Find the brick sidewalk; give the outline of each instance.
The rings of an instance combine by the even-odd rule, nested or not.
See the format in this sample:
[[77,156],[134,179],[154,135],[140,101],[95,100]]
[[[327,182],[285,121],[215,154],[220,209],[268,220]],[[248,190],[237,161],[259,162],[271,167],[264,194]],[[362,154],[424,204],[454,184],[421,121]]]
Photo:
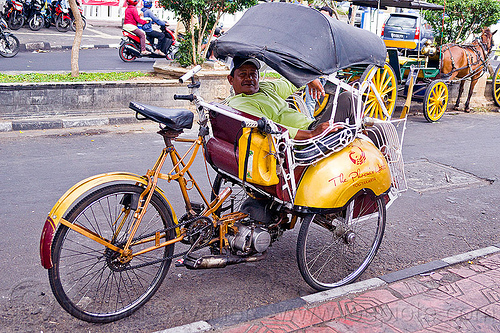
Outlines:
[[500,253],[491,255],[399,281],[359,294],[293,310],[223,329],[228,333],[250,332],[254,333],[279,332],[420,332],[500,332]]

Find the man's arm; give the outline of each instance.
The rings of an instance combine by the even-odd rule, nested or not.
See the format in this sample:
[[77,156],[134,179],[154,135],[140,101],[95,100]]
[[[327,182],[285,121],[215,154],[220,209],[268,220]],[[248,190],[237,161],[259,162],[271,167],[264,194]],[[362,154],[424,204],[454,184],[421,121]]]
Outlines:
[[[324,131],[328,129],[329,125],[328,121],[320,124],[313,130],[298,130],[297,133],[294,138],[296,140],[304,140],[309,139],[316,136],[320,134]],[[335,132],[344,127],[340,124],[333,124],[333,128],[328,132]]]

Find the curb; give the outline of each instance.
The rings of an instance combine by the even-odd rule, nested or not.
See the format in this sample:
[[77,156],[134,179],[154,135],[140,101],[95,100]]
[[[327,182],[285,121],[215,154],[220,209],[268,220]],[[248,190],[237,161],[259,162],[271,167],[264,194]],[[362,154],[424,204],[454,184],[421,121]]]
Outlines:
[[378,277],[358,282],[337,288],[297,298],[284,301],[278,303],[250,309],[247,311],[205,321],[199,321],[184,325],[154,332],[155,333],[187,333],[202,332],[210,330],[216,330],[242,323],[270,316],[279,313],[318,303],[329,301],[333,299],[347,296],[351,294],[377,288],[388,284],[394,282],[402,280],[467,261],[475,258],[484,256],[498,252],[500,252],[500,244],[487,247],[434,261]]
[[37,130],[58,129],[62,129],[84,127],[95,126],[118,125],[137,123],[140,122],[132,115],[128,116],[124,115],[115,115],[117,116],[99,117],[70,117],[43,119],[29,119],[6,121],[0,121],[0,132],[18,131]]
[[[71,50],[73,45],[59,45],[51,46],[49,42],[30,42],[28,43],[24,43],[20,44],[20,52],[32,52],[42,50],[48,51],[49,50]],[[120,44],[94,44],[90,45],[80,45],[80,49],[108,48],[118,48]]]

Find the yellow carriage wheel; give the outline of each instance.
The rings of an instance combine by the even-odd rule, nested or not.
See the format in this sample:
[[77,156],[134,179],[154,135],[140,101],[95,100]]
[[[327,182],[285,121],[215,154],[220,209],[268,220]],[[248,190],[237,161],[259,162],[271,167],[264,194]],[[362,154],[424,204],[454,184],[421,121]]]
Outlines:
[[434,80],[427,88],[426,93],[424,98],[423,109],[424,116],[428,122],[435,122],[439,120],[443,115],[447,107],[449,95],[447,86],[445,82],[440,80]]
[[492,84],[493,86],[492,93],[495,104],[500,107],[500,64],[496,69],[494,75],[492,79]]
[[[365,111],[364,112],[365,116],[389,121],[396,106],[398,88],[395,73],[391,66],[387,62],[383,67],[379,67],[372,65],[367,68],[361,77],[361,82],[365,81],[371,73],[373,71],[377,71],[376,72],[372,79],[373,86],[372,84],[367,93],[364,94]],[[374,89],[375,89],[380,96],[383,104],[388,113],[385,114],[381,104],[377,98]]]

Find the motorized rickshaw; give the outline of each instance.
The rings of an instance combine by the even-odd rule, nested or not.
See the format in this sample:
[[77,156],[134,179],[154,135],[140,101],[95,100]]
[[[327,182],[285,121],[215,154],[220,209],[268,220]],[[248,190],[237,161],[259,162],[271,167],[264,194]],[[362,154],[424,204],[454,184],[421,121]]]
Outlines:
[[[228,265],[264,260],[272,242],[278,240],[284,231],[299,228],[296,251],[299,270],[308,284],[318,290],[331,289],[357,280],[375,257],[384,233],[387,208],[406,187],[401,149],[405,120],[390,122],[364,117],[363,93],[369,88],[366,82],[349,84],[334,76],[339,69],[356,64],[384,66],[387,50],[378,36],[325,17],[316,10],[288,3],[265,3],[253,7],[225,34],[213,45],[217,57],[251,56],[264,62],[298,87],[320,76],[327,76],[333,109],[330,125],[342,123],[342,129],[335,132],[326,131],[309,140],[292,140],[285,128],[265,118],[258,118],[218,103],[208,103],[197,93],[201,82],[196,80],[199,65],[179,79],[188,83],[191,94],[175,95],[175,99],[192,101],[196,108],[199,131],[196,139],[180,137],[184,130],[192,127],[194,114],[186,109],[168,109],[131,102],[130,106],[140,118],[158,121],[165,146],[155,165],[142,176],[127,172],[106,173],[85,179],[68,190],[50,211],[41,235],[40,252],[43,266],[48,269],[50,284],[58,303],[73,316],[89,322],[110,322],[128,316],[148,301],[162,283],[174,259],[177,267],[194,270],[224,267]],[[200,149],[217,174],[211,193],[203,194],[190,169]],[[185,211],[178,215],[171,203],[172,188],[161,190],[159,180],[166,180],[165,187],[177,183],[182,195]],[[188,150],[182,155],[175,149],[174,142],[190,143]],[[173,163],[169,172],[161,172],[167,158]],[[202,199],[195,203],[191,190]]]

